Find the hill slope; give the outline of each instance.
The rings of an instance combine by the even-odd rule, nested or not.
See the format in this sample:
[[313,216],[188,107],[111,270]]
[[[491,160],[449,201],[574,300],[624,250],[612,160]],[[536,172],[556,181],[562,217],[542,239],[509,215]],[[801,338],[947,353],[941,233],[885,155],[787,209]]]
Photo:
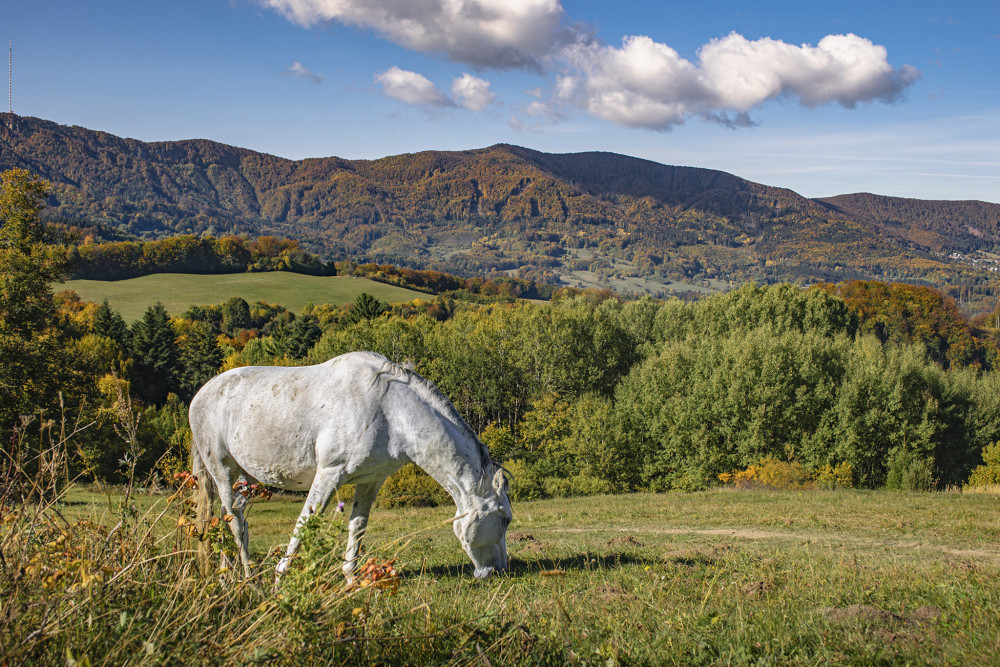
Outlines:
[[789,190],[754,183],[724,172],[666,165],[611,153],[548,154],[508,145],[456,152],[431,151],[372,160],[345,160],[334,157],[294,161],[203,140],[148,143],[38,119],[1,114],[0,119],[0,169],[22,166],[52,181],[55,191],[49,218],[108,224],[147,238],[182,233],[279,234],[302,240],[310,249],[339,256],[361,256],[458,272],[515,271],[537,278],[552,274],[571,284],[620,282],[629,276],[647,278],[646,290],[671,279],[712,286],[721,282],[866,278],[918,280],[941,286],[962,284],[967,293],[991,294],[997,273],[989,271],[990,257],[949,259],[951,252],[1000,252],[1000,206],[978,202],[930,202],[852,195],[812,201]]

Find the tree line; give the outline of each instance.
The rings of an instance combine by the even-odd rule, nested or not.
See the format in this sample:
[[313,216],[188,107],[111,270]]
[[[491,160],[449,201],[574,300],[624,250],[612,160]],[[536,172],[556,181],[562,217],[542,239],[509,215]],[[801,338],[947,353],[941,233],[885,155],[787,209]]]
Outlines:
[[391,307],[366,294],[347,306],[310,306],[298,314],[276,305],[234,299],[172,315],[154,303],[131,327],[107,304],[88,304],[71,294],[53,294],[50,284],[68,271],[65,254],[53,250],[39,217],[47,186],[26,172],[5,172],[0,198],[2,285],[0,291],[0,421],[5,449],[32,449],[61,423],[83,424],[65,465],[67,477],[82,473],[110,483],[120,480],[126,466],[155,478],[184,466],[189,445],[185,403],[216,372],[246,364],[315,364],[350,350],[369,349],[408,364],[436,383],[513,475],[515,498],[712,487],[721,476],[766,460],[786,461],[811,470],[847,470],[846,483],[866,487],[926,488],[964,483],[982,461],[984,449],[1000,440],[1000,381],[997,331],[968,324],[950,301],[930,289],[870,282],[812,287],[747,284],[731,292],[694,301],[641,299],[624,301],[606,291],[561,289],[544,305],[515,300],[507,293],[486,304],[439,295]]

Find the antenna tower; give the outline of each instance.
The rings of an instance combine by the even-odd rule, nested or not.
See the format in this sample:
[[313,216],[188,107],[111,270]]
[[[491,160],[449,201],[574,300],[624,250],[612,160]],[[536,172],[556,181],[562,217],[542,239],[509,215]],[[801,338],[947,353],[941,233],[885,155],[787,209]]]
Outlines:
[[9,113],[12,113],[12,38],[9,42],[9,93],[8,97],[9,109]]

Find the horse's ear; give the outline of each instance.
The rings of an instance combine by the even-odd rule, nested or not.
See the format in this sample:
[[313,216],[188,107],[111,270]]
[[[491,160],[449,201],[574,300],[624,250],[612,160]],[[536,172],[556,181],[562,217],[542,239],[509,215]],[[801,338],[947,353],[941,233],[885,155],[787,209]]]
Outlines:
[[492,485],[497,495],[499,496],[506,486],[506,479],[504,475],[504,471],[502,468],[498,468],[492,479]]

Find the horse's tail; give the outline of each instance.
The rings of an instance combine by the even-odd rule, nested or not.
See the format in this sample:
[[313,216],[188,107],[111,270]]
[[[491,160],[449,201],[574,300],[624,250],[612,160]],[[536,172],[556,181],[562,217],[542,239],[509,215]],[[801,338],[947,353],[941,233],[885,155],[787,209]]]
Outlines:
[[195,494],[197,525],[201,534],[197,550],[198,563],[202,573],[208,573],[210,569],[210,559],[209,544],[205,535],[214,511],[214,482],[208,471],[202,455],[196,442],[192,442],[191,451],[191,460],[192,474],[196,477],[197,483]]

